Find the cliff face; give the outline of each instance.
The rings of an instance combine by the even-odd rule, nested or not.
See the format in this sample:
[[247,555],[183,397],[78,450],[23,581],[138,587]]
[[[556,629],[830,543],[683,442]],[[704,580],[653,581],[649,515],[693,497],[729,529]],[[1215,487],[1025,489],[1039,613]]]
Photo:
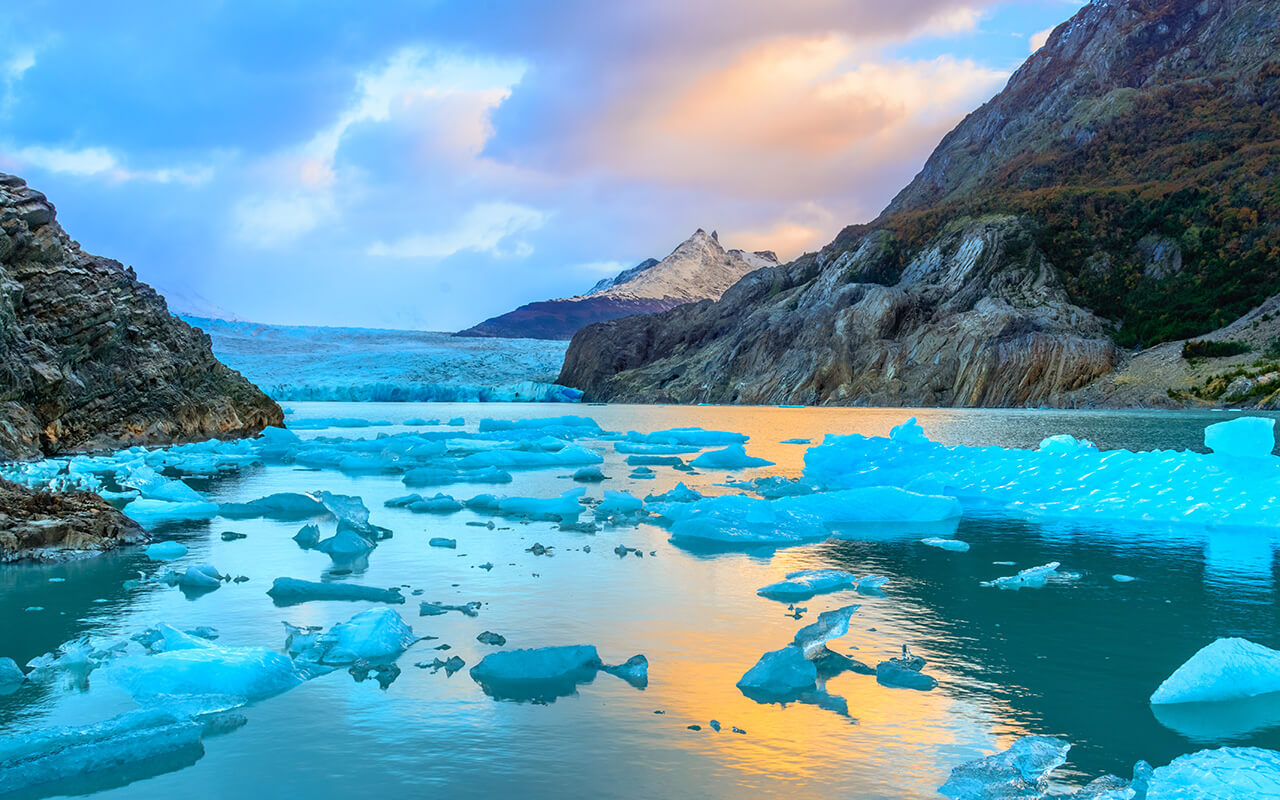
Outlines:
[[281,409],[248,381],[213,357],[208,337],[169,314],[164,299],[118,262],[84,253],[56,222],[53,204],[15,176],[0,174],[0,459],[24,458],[71,451],[251,435],[270,425],[283,425]]
[[[588,400],[994,406],[1123,403],[1122,394],[1080,391],[1119,363],[1113,341],[1129,348],[1206,334],[1249,312],[1280,287],[1280,0],[1096,0],[1058,28],[1001,92],[947,135],[916,178],[872,224],[848,227],[828,246],[785,267],[756,271],[718,301],[586,328],[573,338],[558,382],[586,390]],[[1141,396],[1170,397],[1161,385]]]
[[700,229],[661,261],[650,259],[611,278],[601,281],[587,294],[527,304],[513,311],[485,321],[455,335],[515,338],[570,339],[576,331],[590,324],[637,314],[652,314],[701,300],[718,298],[731,286],[750,271],[777,264],[776,256],[771,252],[751,253],[740,250],[724,250],[714,232],[709,235]]
[[585,390],[587,400],[683,402],[997,406],[1052,404],[1111,368],[1115,352],[1100,320],[1072,303],[1021,219],[993,218],[956,223],[902,268],[898,265],[891,233],[869,233],[856,248],[838,254],[829,250],[782,267],[758,270],[728,291],[718,303],[699,303],[654,317],[631,317],[584,330],[572,342],[560,379]]

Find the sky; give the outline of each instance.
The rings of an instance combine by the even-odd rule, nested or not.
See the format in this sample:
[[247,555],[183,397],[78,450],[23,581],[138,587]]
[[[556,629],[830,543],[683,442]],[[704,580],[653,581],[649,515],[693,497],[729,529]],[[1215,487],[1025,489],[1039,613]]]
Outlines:
[[316,0],[141,0],[127,4],[29,0],[6,10],[0,33],[0,170],[20,175],[55,202],[62,225],[88,251],[121,260],[168,297],[172,308],[271,323],[456,330],[533,300],[570,295],[648,257],[662,258],[696,229],[717,230],[725,247],[774,250],[784,260],[821,247],[847,224],[869,221],[912,178],[943,134],[1003,86],[1014,69],[1081,5],[1075,0],[657,0],[536,2],[393,0],[370,4]]

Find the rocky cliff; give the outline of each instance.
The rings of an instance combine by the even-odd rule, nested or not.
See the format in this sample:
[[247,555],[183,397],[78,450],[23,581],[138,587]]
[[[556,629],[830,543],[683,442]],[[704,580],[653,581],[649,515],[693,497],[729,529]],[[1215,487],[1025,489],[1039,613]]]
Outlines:
[[26,458],[63,452],[250,435],[284,420],[279,407],[239,374],[214,359],[208,337],[169,314],[164,299],[118,262],[83,252],[58,224],[52,203],[17,177],[0,173],[0,459]]
[[[872,224],[849,227],[819,253],[747,276],[718,301],[587,327],[573,338],[558,382],[586,390],[587,399],[975,406],[1121,404],[1138,395],[1085,389],[1132,360],[1129,350],[1211,332],[1247,313],[1280,288],[1280,0],[1096,0],[1058,28],[1001,92],[947,135],[916,178]],[[1138,394],[1173,401],[1173,394],[1153,385]]]
[[531,303],[462,331],[456,335],[514,338],[567,339],[586,325],[631,315],[658,313],[686,303],[719,298],[728,287],[753,270],[778,264],[772,252],[751,253],[740,250],[724,250],[715,232],[708,234],[700,229],[661,261],[649,259],[611,278],[603,280],[584,295]]

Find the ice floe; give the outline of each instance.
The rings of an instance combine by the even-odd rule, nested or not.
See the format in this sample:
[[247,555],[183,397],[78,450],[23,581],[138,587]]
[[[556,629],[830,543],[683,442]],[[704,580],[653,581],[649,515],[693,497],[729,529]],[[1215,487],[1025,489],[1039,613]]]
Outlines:
[[1024,588],[1041,588],[1051,582],[1060,583],[1070,582],[1079,579],[1079,575],[1075,573],[1059,571],[1060,562],[1051,562],[1044,565],[1024,569],[1012,576],[999,577],[988,581],[979,582],[982,587],[992,587],[1008,590],[1016,590]]
[[776,463],[765,459],[747,455],[743,444],[734,444],[720,450],[709,451],[701,454],[691,462],[691,466],[700,469],[729,469],[729,470],[771,466]]
[[855,575],[841,570],[828,569],[824,570],[803,570],[786,573],[785,580],[764,586],[757,590],[758,595],[781,601],[807,600],[817,595],[856,587],[858,579]]
[[647,684],[647,660],[642,656],[635,656],[616,667],[605,667],[595,647],[590,645],[572,645],[510,650],[487,654],[469,673],[485,693],[497,699],[505,699],[550,702],[557,698],[574,694],[578,685],[593,681],[598,671],[608,671],[640,689]]
[[396,604],[402,604],[406,601],[398,588],[383,588],[342,583],[325,583],[308,581],[289,577],[281,577],[274,580],[272,586],[267,592],[277,606],[287,606],[315,600],[367,601]]

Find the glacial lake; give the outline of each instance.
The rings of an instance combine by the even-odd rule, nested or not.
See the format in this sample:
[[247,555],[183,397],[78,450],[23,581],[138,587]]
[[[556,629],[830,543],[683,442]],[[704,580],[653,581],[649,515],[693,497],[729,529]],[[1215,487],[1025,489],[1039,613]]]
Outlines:
[[[473,513],[417,514],[382,504],[409,491],[550,497],[575,487],[565,468],[518,471],[506,486],[456,485],[407,490],[398,477],[266,465],[191,485],[218,502],[245,502],[274,492],[322,490],[363,497],[374,522],[395,532],[370,555],[365,571],[334,576],[328,556],[295,545],[299,522],[221,519],[165,524],[154,532],[190,548],[175,565],[208,563],[251,580],[190,598],[178,589],[147,583],[126,590],[124,581],[158,569],[136,548],[58,565],[0,565],[0,654],[23,663],[79,636],[129,634],[158,622],[218,628],[218,644],[283,647],[283,622],[327,627],[372,604],[324,601],[278,608],[265,593],[277,576],[406,587],[401,613],[423,640],[398,659],[402,672],[386,689],[341,669],[246,708],[247,725],[204,740],[203,751],[63,787],[66,792],[119,798],[334,797],[750,797],[933,798],[953,766],[1007,746],[1024,733],[1061,736],[1075,745],[1059,777],[1077,786],[1108,771],[1127,777],[1139,758],[1161,766],[1180,754],[1227,744],[1280,748],[1280,704],[1156,716],[1146,698],[1176,668],[1215,637],[1239,636],[1280,648],[1275,550],[1280,531],[1234,531],[1032,520],[995,510],[967,511],[958,523],[867,526],[843,538],[789,547],[699,552],[675,545],[658,525],[607,528],[595,534],[559,531],[555,522],[518,523]],[[1044,436],[1068,432],[1109,449],[1202,449],[1203,427],[1238,415],[1222,413],[857,409],[467,404],[290,403],[294,418],[349,417],[392,420],[464,416],[469,431],[484,417],[507,419],[580,413],[617,432],[691,426],[747,433],[747,453],[775,461],[777,466],[734,472],[734,478],[801,474],[805,446],[779,442],[834,433],[881,435],[914,414],[930,437],[944,443],[1035,447]],[[873,666],[909,645],[940,683],[930,692],[888,688],[867,676],[845,672],[826,683],[827,692],[847,699],[848,716],[811,704],[760,704],[734,687],[763,652],[780,648],[821,611],[858,602],[848,634],[829,645]],[[495,648],[475,640],[486,629],[506,636],[507,648],[592,643],[609,664],[642,652],[651,664],[644,691],[606,673],[548,704],[494,700],[466,671]],[[0,700],[0,736],[102,719],[134,707],[127,694],[90,676],[87,687],[30,683]],[[890,577],[881,597],[848,591],[814,597],[800,620],[755,591],[795,569],[831,568]],[[642,497],[684,483],[707,493],[723,493],[724,470],[689,475],[659,465],[654,480],[633,479],[610,443],[585,440],[604,454],[605,483],[586,485],[589,496],[620,488]],[[1051,561],[1083,576],[1076,582],[1011,592],[981,587],[979,582]],[[483,602],[479,615],[418,616],[417,601]],[[299,435],[365,437],[411,430],[397,426],[303,432]],[[972,544],[969,552],[949,552],[920,544],[928,536],[954,536]],[[467,664],[452,676],[412,665],[456,655]],[[433,535],[457,539],[457,550],[427,546]],[[645,557],[615,555],[618,544],[640,549]],[[526,552],[535,542],[551,548],[549,556]],[[245,539],[224,542],[222,531],[243,532]],[[465,525],[495,519],[495,530]]]

